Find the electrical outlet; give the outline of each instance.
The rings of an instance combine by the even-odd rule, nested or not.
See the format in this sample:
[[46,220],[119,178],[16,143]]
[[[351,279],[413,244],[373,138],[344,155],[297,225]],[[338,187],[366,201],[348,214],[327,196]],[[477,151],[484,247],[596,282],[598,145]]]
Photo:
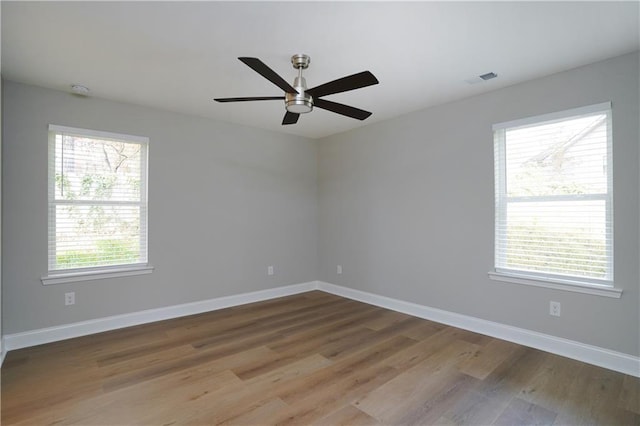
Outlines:
[[65,305],[67,306],[76,304],[75,303],[75,292],[68,292],[66,293],[65,294]]
[[560,317],[561,315],[561,303],[559,302],[554,301],[550,301],[549,315],[554,316]]
[[342,265],[337,265],[336,272],[338,275],[342,274],[343,270],[342,269]]
[[267,274],[270,276],[274,275],[274,266],[268,266],[267,270]]

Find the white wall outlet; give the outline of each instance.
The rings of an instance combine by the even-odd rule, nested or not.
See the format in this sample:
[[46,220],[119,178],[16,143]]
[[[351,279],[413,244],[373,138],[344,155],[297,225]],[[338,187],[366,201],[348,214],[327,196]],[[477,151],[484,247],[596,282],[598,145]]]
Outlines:
[[75,292],[68,292],[66,293],[65,294],[65,305],[67,306],[76,304],[75,303]]
[[267,274],[270,276],[274,275],[274,266],[268,266],[267,270]]
[[560,317],[561,315],[561,303],[559,302],[554,301],[550,301],[549,315],[554,316]]
[[342,272],[342,265],[337,265],[336,272],[338,275],[342,274],[343,270]]

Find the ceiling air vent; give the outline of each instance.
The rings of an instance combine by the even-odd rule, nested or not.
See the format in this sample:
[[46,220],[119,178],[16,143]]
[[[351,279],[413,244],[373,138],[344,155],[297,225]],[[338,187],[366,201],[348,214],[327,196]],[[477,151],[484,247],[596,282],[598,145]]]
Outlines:
[[464,81],[471,85],[483,82],[484,81],[490,80],[497,77],[498,76],[497,74],[493,72],[489,72],[478,76],[467,79]]
[[497,77],[497,74],[493,72],[491,72],[478,76],[483,80],[489,80]]

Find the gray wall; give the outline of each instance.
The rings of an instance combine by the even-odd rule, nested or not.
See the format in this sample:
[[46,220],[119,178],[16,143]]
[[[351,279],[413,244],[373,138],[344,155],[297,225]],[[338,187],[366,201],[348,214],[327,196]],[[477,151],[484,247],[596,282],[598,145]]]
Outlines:
[[[566,338],[639,356],[639,311],[638,164],[639,154],[638,53],[609,60],[375,124],[322,140],[319,145],[319,278],[324,281],[378,294]],[[611,100],[613,110],[614,164],[615,284],[624,291],[621,300],[493,281],[486,274],[493,268],[494,170],[492,124]],[[559,319],[548,315],[550,299],[562,302],[562,315]],[[343,275],[336,275],[336,264],[343,265]]]
[[[317,278],[317,147],[315,141],[141,107],[90,98],[79,98],[68,94],[7,81],[4,88],[3,193],[3,303],[4,329],[7,334],[113,315],[311,281]],[[47,128],[49,123],[149,137],[149,256],[155,271],[150,275],[43,286],[39,278],[47,273]],[[76,291],[76,305],[65,308],[63,294],[68,291]],[[276,275],[267,277],[267,265],[275,265]]]

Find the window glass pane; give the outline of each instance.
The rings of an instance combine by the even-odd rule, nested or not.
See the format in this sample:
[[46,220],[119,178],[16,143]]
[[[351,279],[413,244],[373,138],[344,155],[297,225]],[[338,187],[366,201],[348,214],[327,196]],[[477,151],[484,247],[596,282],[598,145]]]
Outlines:
[[55,194],[55,200],[112,201],[135,201],[140,199],[141,173],[141,164],[140,157],[142,145],[137,143],[128,143],[120,141],[106,140],[63,134],[56,135]]
[[563,275],[580,276],[601,279],[606,278],[607,260],[606,221],[606,209],[604,200],[588,200],[590,201],[531,202],[509,203],[507,207],[507,222],[506,231],[499,237],[504,239],[507,252],[504,267],[520,270],[546,272]]
[[550,123],[506,130],[506,180],[508,196],[529,196],[607,193],[607,114],[597,114],[584,117],[574,118]]
[[140,207],[134,206],[92,205],[72,205],[57,205],[55,211],[56,232],[55,236],[56,252],[56,269],[65,269],[98,266],[118,265],[138,263],[146,263],[144,252],[141,248]]

